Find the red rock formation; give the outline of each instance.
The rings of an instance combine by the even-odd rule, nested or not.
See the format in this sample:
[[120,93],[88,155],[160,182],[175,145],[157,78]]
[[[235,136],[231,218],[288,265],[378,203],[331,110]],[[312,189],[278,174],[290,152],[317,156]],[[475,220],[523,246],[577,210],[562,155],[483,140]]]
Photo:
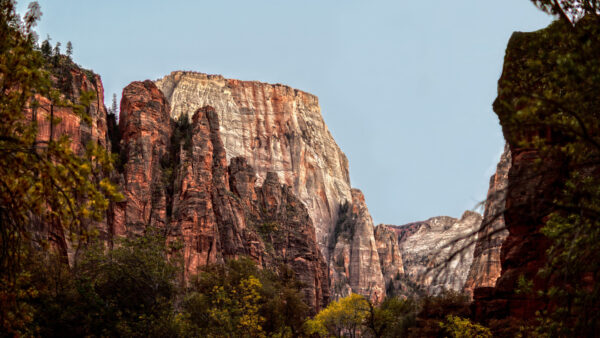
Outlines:
[[[535,150],[522,147],[522,140],[535,136],[547,137],[551,134],[549,130],[540,130],[538,125],[525,125],[515,123],[516,111],[508,106],[505,102],[516,102],[515,95],[522,93],[539,93],[543,89],[542,81],[548,75],[540,72],[544,67],[531,67],[531,61],[539,60],[539,51],[531,45],[549,46],[557,43],[553,39],[550,45],[546,40],[549,35],[542,31],[528,33],[514,33],[509,42],[506,52],[504,67],[498,89],[499,94],[494,104],[494,110],[498,116],[512,156],[511,166],[509,171],[506,195],[506,209],[504,216],[506,227],[509,233],[502,246],[501,255],[502,272],[494,287],[478,288],[474,290],[474,307],[476,316],[481,319],[505,318],[529,319],[535,316],[535,312],[544,308],[545,304],[543,300],[536,297],[536,290],[546,289],[548,281],[536,273],[546,264],[546,252],[550,244],[548,239],[539,232],[545,224],[548,216],[554,209],[554,202],[563,190],[564,176],[568,171],[564,169],[564,163],[560,157],[544,157],[542,171],[539,165],[540,154]],[[516,293],[520,276],[533,281],[533,294]],[[556,131],[558,137],[561,131]],[[519,88],[517,93],[514,88]]]
[[[332,257],[329,247],[333,248],[332,238],[341,205],[353,199],[350,185],[347,159],[333,139],[321,115],[317,97],[284,85],[226,79],[221,76],[189,72],[174,72],[155,82],[170,101],[173,117],[190,114],[198,108],[207,105],[215,107],[220,121],[220,131],[228,159],[240,156],[244,157],[257,173],[256,183],[260,185],[266,179],[268,172],[275,172],[281,181],[292,188],[293,193],[304,203],[313,221],[318,242],[323,256]],[[374,242],[372,222],[361,218],[354,226],[364,236],[361,250],[373,250],[367,256],[375,258],[378,254],[374,245],[364,244]],[[365,281],[369,279],[378,284],[377,288],[384,289],[378,264],[370,269],[352,269],[361,276],[345,276],[351,279]],[[360,293],[369,289],[364,282],[354,284],[358,289],[352,289],[347,280],[333,282],[339,286],[336,290],[345,289]],[[334,279],[343,275],[333,274]],[[376,275],[367,276],[367,271]]]
[[382,300],[385,296],[385,285],[381,269],[377,247],[373,234],[374,230],[372,219],[368,211],[364,197],[361,191],[357,189],[352,189],[352,203],[343,206],[331,239],[330,256],[330,273],[332,277],[332,288],[336,296],[343,297],[352,292],[364,295],[377,302]]
[[386,294],[390,287],[389,284],[404,274],[402,255],[398,242],[398,235],[393,229],[385,225],[378,225],[375,229],[375,239],[379,256],[381,269],[386,286]]
[[[218,114],[213,107],[202,107],[193,114],[190,126],[183,127],[171,123],[168,104],[161,92],[151,81],[131,83],[124,91],[121,106],[121,153],[127,159],[123,171],[126,201],[116,205],[112,225],[117,235],[125,235],[142,231],[149,226],[165,227],[170,242],[182,243],[186,277],[195,274],[205,265],[243,256],[251,257],[262,267],[277,270],[281,264],[289,265],[303,284],[302,290],[310,307],[316,312],[325,305],[329,297],[328,284],[328,273],[325,261],[318,248],[313,225],[306,209],[288,187],[279,184],[277,176],[270,172],[260,187],[255,186],[257,175],[243,158],[233,158],[229,167],[226,152],[221,138]],[[179,138],[173,138],[176,132]]]
[[511,156],[509,147],[506,145],[497,167],[496,173],[490,177],[490,185],[486,200],[484,214],[481,227],[477,235],[477,241],[475,246],[473,263],[470,268],[464,290],[468,294],[472,296],[474,289],[478,287],[493,287],[501,272],[500,254],[502,245],[509,232],[505,228],[504,215],[506,199],[506,194],[508,182],[508,173],[511,166]]
[[[40,105],[35,112],[36,118],[38,125],[38,139],[45,141],[52,139],[56,140],[63,135],[68,135],[72,141],[72,149],[77,153],[82,154],[85,149],[86,144],[91,141],[99,144],[106,148],[108,144],[107,135],[107,113],[104,103],[104,92],[102,82],[100,76],[86,70],[73,66],[69,68],[71,79],[68,93],[63,93],[63,99],[68,99],[75,103],[79,103],[83,92],[92,91],[95,95],[95,99],[91,101],[89,106],[86,111],[90,118],[91,123],[84,122],[79,115],[74,112],[73,108],[62,106],[53,105],[49,99],[44,97],[37,97]],[[61,121],[51,128],[50,115]],[[55,83],[59,80],[53,76],[52,78]]]
[[159,89],[150,81],[132,83],[123,90],[120,113],[121,153],[125,160],[124,167],[122,190],[126,200],[118,204],[115,208],[114,222],[112,228],[115,235],[141,234],[147,226],[164,227],[167,222],[165,185],[163,181],[163,171],[161,167],[161,159],[167,157],[171,132],[170,112],[168,104]]

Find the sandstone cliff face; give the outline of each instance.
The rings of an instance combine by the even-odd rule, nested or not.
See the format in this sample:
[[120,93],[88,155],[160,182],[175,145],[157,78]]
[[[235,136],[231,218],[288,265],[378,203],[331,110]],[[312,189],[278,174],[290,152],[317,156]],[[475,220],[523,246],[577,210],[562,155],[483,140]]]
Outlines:
[[[531,61],[539,61],[543,65],[545,60],[540,60],[538,48],[533,46],[541,46],[548,51],[555,46],[559,46],[556,41],[547,39],[551,35],[542,30],[530,33],[513,32],[506,51],[504,67],[498,86],[498,97],[494,103],[494,110],[498,116],[512,156],[508,177],[504,218],[508,235],[502,246],[501,253],[501,274],[493,288],[475,288],[474,293],[476,315],[481,319],[514,317],[520,319],[532,318],[538,310],[544,308],[545,302],[541,299],[535,297],[535,290],[547,288],[547,281],[537,274],[538,270],[546,264],[546,252],[550,244],[548,239],[540,233],[554,207],[554,201],[563,190],[564,176],[568,171],[561,157],[544,157],[543,170],[540,170],[538,162],[541,156],[536,150],[521,147],[522,141],[535,136],[545,138],[552,134],[556,137],[555,142],[560,142],[561,130],[552,131],[540,129],[538,124],[533,126],[515,124],[514,116],[518,113],[510,108],[504,102],[513,102],[519,93],[539,93],[546,75],[543,71],[543,67],[531,67]],[[516,294],[520,275],[533,282],[534,295]]]
[[228,167],[226,151],[221,138],[218,114],[213,107],[201,107],[192,115],[190,123],[182,125],[171,122],[169,104],[153,82],[133,82],[123,92],[120,124],[122,157],[127,160],[123,168],[123,189],[127,199],[114,206],[114,216],[108,221],[115,235],[128,235],[138,233],[150,226],[164,228],[170,242],[178,241],[183,244],[183,254],[186,277],[195,274],[205,265],[243,256],[251,257],[261,266],[277,270],[282,263],[288,265],[303,284],[302,290],[306,300],[313,310],[317,311],[325,305],[329,297],[329,286],[327,266],[317,244],[313,225],[307,210],[288,186],[280,184],[276,173],[268,173],[262,185],[256,186],[257,175],[243,157],[232,158]]
[[[292,188],[291,192],[305,205],[314,225],[317,240],[322,254],[333,264],[334,257],[342,251],[347,258],[347,271],[341,274],[333,273],[332,283],[337,285],[338,295],[347,294],[351,290],[358,293],[383,297],[385,291],[379,265],[369,263],[379,261],[377,249],[374,242],[372,221],[362,198],[352,191],[350,185],[347,159],[334,141],[321,116],[318,100],[315,96],[286,86],[227,79],[220,76],[188,72],[174,72],[155,82],[170,102],[172,117],[188,114],[205,105],[213,106],[217,112],[220,125],[219,129],[227,160],[242,156],[256,172],[256,184],[260,185],[266,180],[268,172],[274,172],[281,182]],[[341,237],[348,239],[338,245],[333,237],[338,217],[347,211],[340,211],[340,207],[347,202],[360,213],[353,218],[357,223],[352,225],[353,232]]]
[[393,284],[390,288],[390,284],[395,280],[399,280],[404,273],[403,263],[401,250],[399,246],[397,233],[392,228],[382,224],[375,227],[375,239],[379,256],[381,269],[386,286],[386,291],[393,287]]
[[[91,119],[87,122],[70,107],[56,105],[46,97],[36,96],[39,106],[33,110],[27,110],[24,115],[29,119],[37,121],[38,128],[37,141],[44,141],[57,140],[64,135],[69,136],[71,140],[71,148],[77,155],[83,155],[86,149],[86,145],[90,142],[109,148],[110,144],[107,135],[107,112],[104,105],[104,91],[100,76],[69,63],[64,65],[66,71],[61,78],[51,74],[51,81],[55,87],[61,84],[61,99],[66,100],[79,104],[84,92],[92,92],[95,96],[85,111]],[[57,248],[59,252],[67,257],[69,262],[73,262],[74,249],[73,244],[65,235],[61,224],[44,224],[36,221],[33,227],[39,240],[48,240]],[[106,228],[106,222],[89,221],[89,225],[98,227],[103,233]],[[50,117],[59,122],[53,126],[50,122]]]
[[185,114],[191,115],[197,109],[206,105],[213,106],[219,115],[220,130],[228,160],[240,156],[246,158],[258,175],[257,183],[261,184],[265,180],[267,172],[275,172],[283,183],[293,188],[294,192],[307,207],[316,229],[317,237],[322,249],[326,247],[328,236],[336,220],[340,203],[351,200],[348,161],[333,139],[322,118],[317,98],[312,95],[286,86],[227,79],[217,75],[211,75],[189,72],[174,72],[155,82],[170,103],[173,118]]
[[477,240],[473,254],[474,258],[465,285],[464,291],[472,296],[473,290],[477,287],[491,287],[495,286],[496,281],[500,275],[501,269],[500,255],[502,245],[508,234],[508,232],[505,227],[504,216],[506,200],[506,194],[508,186],[508,174],[511,167],[511,153],[507,144],[497,166],[496,173],[490,177],[490,185],[486,200],[483,218],[480,229],[477,235]]
[[[108,146],[107,131],[107,113],[104,103],[104,91],[102,82],[100,76],[80,68],[72,66],[68,70],[71,79],[68,89],[68,93],[63,93],[63,97],[79,104],[82,93],[90,91],[95,94],[95,99],[91,101],[87,111],[91,119],[91,123],[87,123],[80,118],[70,107],[66,107],[53,105],[49,99],[44,97],[37,97],[40,105],[34,113],[38,124],[38,140],[47,141],[51,139],[56,140],[63,135],[69,135],[72,141],[72,149],[77,153],[82,154],[85,149],[86,144],[91,141],[99,144],[106,148]],[[51,115],[55,118],[60,119],[61,122],[51,127],[49,118]],[[54,82],[59,81],[55,77],[51,77]]]
[[335,294],[341,297],[346,296],[351,292],[359,293],[368,297],[374,301],[381,301],[385,296],[385,285],[379,259],[378,248],[373,235],[373,222],[366,205],[364,197],[361,191],[357,189],[352,189],[352,202],[343,205],[330,242],[330,273],[332,277],[332,288]]
[[160,91],[151,81],[131,83],[123,90],[120,113],[121,153],[125,160],[122,189],[126,202],[120,203],[115,207],[115,215],[112,227],[113,234],[121,235],[141,234],[147,226],[152,226],[164,228],[167,222],[166,215],[166,197],[164,185],[162,179],[161,159],[166,157],[169,145],[171,130],[169,107]]
[[[403,273],[387,277],[385,282],[390,293],[406,296],[428,294],[436,294],[444,290],[462,291],[466,279],[473,260],[474,240],[476,231],[480,226],[482,218],[478,213],[467,211],[458,219],[445,216],[431,218],[426,221],[412,223],[405,226],[389,226],[379,225],[384,229],[394,231],[398,239],[397,245],[402,254],[403,268]],[[383,241],[379,245],[389,251],[393,242]]]

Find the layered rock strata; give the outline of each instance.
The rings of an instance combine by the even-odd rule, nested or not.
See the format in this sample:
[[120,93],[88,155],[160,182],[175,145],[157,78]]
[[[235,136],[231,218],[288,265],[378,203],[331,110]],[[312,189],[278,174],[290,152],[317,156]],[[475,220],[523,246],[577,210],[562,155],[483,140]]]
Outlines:
[[404,270],[401,250],[399,246],[397,233],[390,227],[382,224],[375,227],[375,239],[379,256],[381,269],[386,286],[386,294],[391,293],[387,291],[394,291],[393,280],[400,280],[401,276],[404,275]]
[[[104,103],[104,91],[100,76],[90,71],[81,68],[72,63],[63,60],[62,66],[65,70],[60,74],[51,74],[50,78],[54,86],[60,90],[61,100],[78,104],[82,101],[82,97],[92,94],[93,98],[85,109],[85,115],[90,118],[85,120],[80,112],[76,112],[73,106],[66,104],[60,105],[46,97],[36,96],[39,105],[32,109],[26,109],[25,114],[26,118],[37,122],[37,140],[42,142],[55,141],[64,136],[68,136],[71,140],[71,149],[75,154],[84,155],[88,143],[94,143],[106,148],[110,148],[110,141],[107,135],[107,113]],[[71,263],[73,262],[76,246],[65,234],[62,224],[46,224],[36,219],[32,225],[37,238],[42,241],[49,241]],[[86,226],[93,226],[99,228],[103,234],[106,229],[106,222],[87,221]]]
[[[397,245],[402,255],[403,272],[390,276],[386,276],[386,283],[389,293],[407,296],[417,296],[427,294],[437,294],[445,290],[462,291],[473,260],[473,255],[476,233],[480,226],[482,218],[478,213],[466,211],[460,219],[444,216],[434,217],[422,222],[417,222],[401,226],[379,225],[384,228],[375,232],[386,231],[393,231],[397,237],[397,244],[387,240],[379,243],[382,251],[386,251],[391,249],[390,245]],[[387,236],[377,237],[387,239]]]
[[502,245],[508,235],[508,231],[505,226],[504,217],[506,198],[506,194],[508,186],[508,174],[511,167],[511,154],[508,145],[506,145],[502,154],[495,173],[490,179],[490,184],[486,200],[483,218],[480,229],[477,234],[477,240],[473,254],[474,258],[465,283],[464,291],[468,294],[472,296],[474,288],[479,287],[493,287],[501,272],[501,264],[500,257]]
[[373,222],[366,205],[364,196],[360,190],[352,188],[352,202],[343,205],[333,233],[330,240],[330,272],[332,279],[332,288],[335,294],[341,297],[346,296],[351,292],[362,294],[374,301],[381,301],[385,296],[385,285],[381,268],[378,247],[373,234]]
[[120,121],[122,158],[127,159],[123,168],[123,188],[126,199],[114,206],[114,214],[109,223],[116,235],[133,235],[151,226],[164,229],[170,242],[182,243],[186,277],[195,274],[204,266],[243,256],[250,257],[263,267],[277,270],[283,263],[291,268],[302,283],[302,290],[313,311],[317,311],[325,305],[329,297],[329,283],[326,263],[318,248],[314,228],[306,207],[294,195],[291,188],[280,184],[276,173],[268,173],[262,184],[257,186],[255,170],[241,157],[232,158],[229,166],[220,133],[219,118],[214,108],[208,106],[196,110],[189,123],[181,124],[171,122],[169,106],[162,93],[151,81],[131,83],[123,92]]
[[132,83],[123,89],[120,111],[121,158],[124,162],[123,179],[121,186],[126,202],[118,203],[114,210],[115,215],[111,224],[113,235],[123,236],[143,233],[147,226],[164,228],[167,224],[166,205],[166,193],[162,178],[161,160],[167,157],[171,133],[170,111],[163,95],[151,81]]
[[174,72],[155,82],[170,103],[172,117],[176,118],[183,114],[190,115],[197,109],[206,105],[212,106],[218,112],[223,143],[228,160],[240,156],[246,158],[258,175],[257,184],[265,180],[267,172],[276,172],[282,182],[293,188],[294,192],[307,207],[315,226],[319,244],[324,248],[337,217],[339,206],[345,201],[351,201],[350,184],[347,158],[339,148],[330,133],[321,115],[317,97],[283,85],[226,79],[218,75],[209,75],[191,72]]
[[[538,290],[548,289],[548,281],[537,273],[546,263],[546,251],[550,245],[549,241],[540,231],[556,207],[555,202],[564,190],[564,183],[569,170],[561,156],[543,156],[535,149],[523,147],[523,141],[539,138],[544,139],[552,146],[569,139],[562,129],[551,130],[539,124],[519,124],[515,117],[520,115],[520,111],[528,108],[523,104],[516,105],[522,92],[543,97],[546,81],[556,82],[554,78],[549,79],[549,72],[555,65],[544,59],[541,55],[563,55],[565,44],[550,37],[567,35],[553,33],[553,29],[561,29],[561,23],[555,23],[544,30],[528,33],[514,32],[507,46],[502,75],[498,84],[498,96],[494,104],[494,110],[498,116],[512,156],[508,179],[504,217],[508,235],[502,246],[501,253],[501,273],[494,287],[478,288],[474,289],[475,311],[479,319],[499,319],[506,318],[529,319],[534,317],[537,311],[544,309],[547,305],[544,299],[536,296]],[[531,281],[533,292],[528,294],[516,292],[520,278]]]
[[[283,85],[226,79],[221,76],[189,72],[174,72],[155,82],[170,103],[172,118],[193,114],[195,110],[206,105],[214,106],[220,122],[220,132],[227,159],[243,156],[255,170],[257,175],[256,185],[261,185],[266,179],[268,172],[274,172],[281,182],[292,188],[292,192],[305,205],[312,220],[321,252],[331,263],[335,254],[328,249],[342,250],[343,245],[347,245],[348,258],[353,260],[347,264],[355,267],[345,272],[346,279],[339,280],[344,274],[333,274],[333,283],[339,284],[336,290],[351,290],[365,295],[376,292],[380,298],[385,292],[379,264],[361,268],[368,261],[379,262],[378,254],[374,241],[373,226],[370,217],[357,218],[357,223],[352,226],[361,237],[353,240],[355,233],[347,233],[349,240],[338,246],[332,238],[339,216],[346,211],[340,211],[341,206],[348,203],[359,209],[366,209],[364,201],[356,200],[350,185],[347,159],[335,142],[322,118],[317,97]],[[351,250],[356,250],[355,254],[350,254]]]

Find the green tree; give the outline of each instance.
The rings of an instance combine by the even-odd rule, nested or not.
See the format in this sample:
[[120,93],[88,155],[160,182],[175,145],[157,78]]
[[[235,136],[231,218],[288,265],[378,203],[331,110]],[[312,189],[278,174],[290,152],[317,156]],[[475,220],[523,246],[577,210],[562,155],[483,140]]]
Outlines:
[[598,16],[600,13],[600,0],[531,0],[536,6],[545,12],[555,15],[558,15],[561,19],[573,24],[575,20],[587,15]]
[[[91,99],[90,95],[83,95],[77,104],[66,102],[52,85],[42,54],[34,49],[35,35],[33,28],[41,12],[36,2],[31,4],[22,22],[15,12],[15,2],[10,0],[0,0],[0,93],[0,195],[0,299],[2,303],[0,314],[1,331],[11,334],[19,334],[33,318],[24,304],[18,302],[20,292],[28,290],[27,285],[31,274],[23,269],[22,263],[32,253],[36,227],[46,227],[66,239],[73,238],[75,242],[84,241],[93,231],[87,228],[88,221],[101,219],[111,199],[116,199],[120,197],[115,187],[107,178],[112,169],[111,158],[107,152],[91,143],[81,157],[71,151],[69,138],[63,135],[44,140],[39,140],[36,115],[40,106],[36,100],[36,96],[48,97],[54,104],[70,106],[85,121],[89,121],[85,106]],[[51,126],[59,122],[50,114]],[[20,322],[11,318],[22,318]]]
[[[534,184],[544,180],[553,182],[551,196],[538,196],[536,210],[543,210],[543,226],[539,231],[551,242],[546,256],[547,265],[535,276],[525,276],[536,280],[530,297],[548,304],[539,314],[538,334],[569,336],[589,336],[600,330],[600,313],[596,310],[600,300],[600,220],[600,98],[597,94],[600,90],[600,24],[597,1],[533,1],[544,11],[560,14],[560,19],[542,31],[514,36],[507,51],[503,75],[499,83],[499,94],[493,108],[501,118],[507,140],[521,149],[527,149],[538,157],[529,179]],[[571,20],[574,14],[582,14],[575,20]]]
[[331,335],[338,337],[348,334],[351,337],[355,337],[362,331],[366,329],[364,325],[369,315],[369,302],[362,296],[354,293],[337,301],[331,303],[314,317],[306,322],[307,333],[314,334],[324,337]]
[[73,47],[71,41],[68,41],[66,47],[66,54],[69,59],[70,61],[72,56],[73,51]]
[[458,317],[459,316],[448,315],[445,321],[439,324],[449,335],[454,338],[493,338],[490,330],[476,323],[472,323],[469,319]]
[[52,47],[50,43],[50,36],[48,35],[46,40],[45,40],[41,43],[40,50],[44,58],[49,59],[52,54]]

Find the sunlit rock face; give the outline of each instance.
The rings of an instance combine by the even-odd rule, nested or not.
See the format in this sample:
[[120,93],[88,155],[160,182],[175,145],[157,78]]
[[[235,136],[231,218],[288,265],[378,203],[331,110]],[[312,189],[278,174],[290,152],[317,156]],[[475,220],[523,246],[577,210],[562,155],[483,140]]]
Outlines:
[[[37,134],[36,139],[44,144],[49,141],[55,141],[64,136],[68,136],[71,141],[71,150],[76,154],[81,155],[85,153],[87,144],[91,142],[110,149],[110,142],[107,131],[107,113],[104,103],[104,91],[101,76],[72,64],[68,64],[68,75],[62,74],[64,78],[60,78],[55,74],[50,74],[51,80],[56,89],[60,83],[60,90],[61,98],[79,104],[84,93],[91,92],[95,97],[89,103],[86,110],[90,120],[86,122],[72,107],[55,105],[48,97],[36,96],[39,105],[33,109],[28,109],[24,112],[26,119],[37,122]],[[68,262],[73,263],[75,251],[73,244],[65,234],[61,224],[45,224],[35,221],[33,227],[36,239],[49,242],[62,254],[68,257]],[[106,228],[106,222],[89,220],[87,225],[95,226],[104,234]],[[54,125],[50,122],[51,118],[59,122]]]
[[382,224],[375,227],[375,239],[379,256],[381,269],[386,285],[386,290],[393,287],[388,286],[395,280],[400,278],[404,274],[404,270],[401,251],[399,246],[397,233],[391,228]]
[[150,81],[132,83],[123,90],[120,113],[121,152],[124,168],[121,189],[127,202],[119,203],[113,208],[115,216],[112,221],[112,230],[114,234],[119,236],[143,233],[147,226],[164,228],[167,224],[166,205],[166,193],[162,179],[162,172],[161,159],[166,159],[172,130],[170,120],[169,107],[164,97],[158,88]]
[[[397,273],[392,276],[386,276],[386,283],[389,293],[408,296],[427,294],[437,294],[444,290],[462,291],[473,259],[474,244],[476,237],[476,232],[480,226],[482,218],[478,213],[466,211],[460,219],[444,216],[434,217],[422,222],[417,222],[401,226],[379,225],[393,231],[397,234],[399,251],[402,253],[403,273]],[[390,251],[388,240],[379,245]]]
[[240,156],[246,158],[258,175],[257,184],[262,184],[268,172],[275,172],[282,182],[293,188],[294,192],[306,206],[314,223],[319,244],[324,254],[329,235],[336,220],[340,204],[351,199],[347,158],[334,141],[321,115],[317,97],[284,85],[226,79],[221,76],[189,72],[174,72],[155,82],[170,103],[172,117],[176,118],[183,114],[190,116],[200,107],[210,105],[218,112],[221,136],[228,159]]
[[474,253],[474,258],[463,290],[471,296],[475,287],[493,287],[501,272],[501,264],[500,257],[502,244],[508,235],[508,232],[505,227],[504,215],[506,200],[506,194],[508,186],[508,175],[511,165],[511,153],[507,144],[498,163],[496,173],[490,177],[490,184],[486,200],[484,213],[481,228],[478,232]]
[[347,296],[351,292],[362,294],[377,302],[382,300],[385,296],[385,285],[379,259],[378,247],[374,237],[373,222],[366,205],[364,196],[360,190],[352,188],[352,201],[343,205],[330,242],[330,274],[332,282],[331,288],[336,296],[340,297]]
[[[226,79],[221,76],[189,72],[174,72],[155,82],[170,103],[172,117],[189,116],[198,108],[207,105],[214,107],[218,115],[221,136],[227,160],[238,157],[245,158],[256,174],[256,185],[260,186],[266,179],[269,172],[275,173],[280,181],[291,188],[291,192],[305,205],[313,224],[320,249],[331,265],[335,255],[343,251],[346,258],[347,271],[331,274],[334,294],[339,296],[353,291],[368,296],[380,298],[386,295],[374,238],[372,221],[361,193],[353,192],[350,185],[347,159],[332,137],[321,115],[317,97],[284,85]],[[349,210],[354,211],[352,227],[347,220],[346,225],[354,231],[340,237],[333,236],[339,216]],[[340,210],[341,205],[350,205],[350,209]],[[340,243],[336,242],[337,237],[346,239]]]
[[218,114],[213,107],[207,106],[198,109],[192,114],[190,124],[184,129],[171,122],[169,103],[152,81],[132,83],[124,89],[121,106],[121,151],[124,162],[121,184],[126,199],[112,206],[113,212],[108,224],[116,236],[129,236],[141,233],[151,226],[164,230],[169,243],[180,243],[186,278],[190,278],[208,264],[219,263],[244,256],[253,259],[259,266],[277,271],[283,264],[291,268],[302,285],[301,289],[307,303],[315,313],[324,307],[329,299],[329,282],[326,262],[317,245],[313,223],[304,204],[296,198],[289,186],[280,184],[277,174],[269,172],[262,184],[256,186],[256,173],[243,157],[232,158],[229,165],[221,137]]

